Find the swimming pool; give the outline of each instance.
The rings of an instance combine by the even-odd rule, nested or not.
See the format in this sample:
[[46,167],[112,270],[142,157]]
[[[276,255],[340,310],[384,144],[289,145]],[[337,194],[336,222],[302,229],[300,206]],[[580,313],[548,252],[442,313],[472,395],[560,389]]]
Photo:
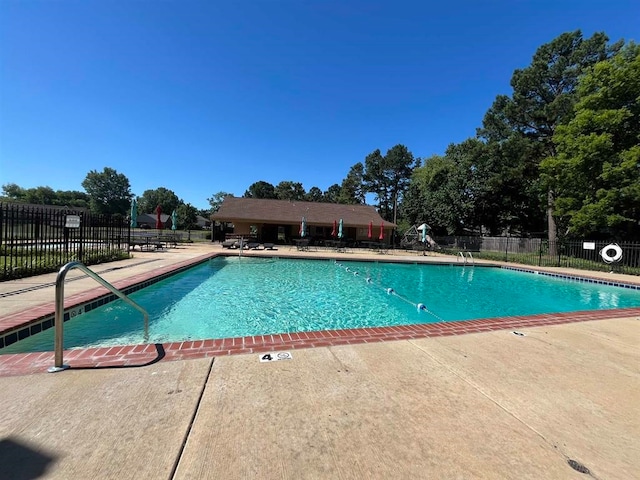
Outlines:
[[[280,333],[442,322],[506,316],[619,308],[640,306],[640,290],[599,285],[497,268],[443,265],[397,264],[388,263],[237,257],[218,257],[129,295],[150,312],[150,342],[159,343],[214,338],[225,338]],[[65,324],[65,348],[137,344],[143,343],[141,314],[123,302],[115,301],[86,313]],[[53,330],[49,329],[3,349],[2,353],[52,350]]]

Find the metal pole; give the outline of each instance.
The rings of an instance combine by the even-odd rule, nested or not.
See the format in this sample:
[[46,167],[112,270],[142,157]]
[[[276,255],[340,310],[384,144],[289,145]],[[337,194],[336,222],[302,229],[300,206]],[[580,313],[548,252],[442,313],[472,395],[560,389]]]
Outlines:
[[64,281],[67,273],[74,268],[78,268],[127,303],[141,312],[144,318],[144,341],[148,343],[149,316],[145,309],[129,298],[123,293],[83,264],[78,261],[73,261],[64,265],[60,270],[56,278],[54,330],[54,366],[47,369],[51,373],[61,371],[70,367],[63,364],[63,339],[64,307]]
[[542,239],[540,239],[539,248],[539,261],[538,266],[541,266],[542,253],[543,243]]
[[47,369],[51,373],[61,371],[69,368],[69,366],[63,364],[63,341],[64,287],[64,282],[66,274],[76,265],[80,262],[71,262],[61,267],[56,279],[55,303],[54,332],[54,366]]
[[83,242],[84,244],[85,235],[83,235],[83,230],[85,226],[85,219],[81,213],[80,218],[81,218],[80,222],[81,222],[78,230],[79,238],[79,244],[78,257],[79,261],[84,262],[84,258],[83,257],[84,253]]

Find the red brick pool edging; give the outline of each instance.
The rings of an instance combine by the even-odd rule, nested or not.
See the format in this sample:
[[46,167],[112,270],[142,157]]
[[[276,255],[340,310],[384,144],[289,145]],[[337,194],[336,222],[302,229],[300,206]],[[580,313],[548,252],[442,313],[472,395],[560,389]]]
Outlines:
[[[508,317],[451,322],[407,325],[398,326],[279,334],[158,344],[152,344],[68,350],[64,352],[64,362],[72,369],[126,368],[141,367],[160,361],[170,361],[242,354],[256,354],[276,351],[344,345],[348,345],[449,336],[563,324],[575,322],[631,317],[640,315],[640,307],[623,309]],[[42,373],[54,365],[54,352],[38,352],[36,353],[0,355],[0,376],[9,376]]]

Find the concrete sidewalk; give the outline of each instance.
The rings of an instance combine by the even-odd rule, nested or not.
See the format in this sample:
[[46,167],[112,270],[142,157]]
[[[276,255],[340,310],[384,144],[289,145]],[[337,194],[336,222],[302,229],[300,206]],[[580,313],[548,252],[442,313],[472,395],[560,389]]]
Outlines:
[[[148,479],[273,478],[293,479],[480,478],[492,479],[589,478],[569,466],[570,460],[589,469],[594,479],[635,479],[640,468],[640,317],[518,329],[524,337],[507,330],[454,336],[294,350],[290,360],[262,363],[257,353],[166,362],[135,368],[74,369],[59,373],[0,377],[0,478],[23,479]],[[132,260],[92,267],[113,283],[220,250],[218,245],[205,244],[161,252],[136,253]],[[52,276],[0,284],[0,293],[18,292],[0,298],[2,313],[53,303]],[[68,291],[77,294],[97,287],[92,279],[82,278],[68,282]],[[285,249],[272,254],[306,256],[315,255]],[[348,253],[345,258],[362,259],[361,254]]]

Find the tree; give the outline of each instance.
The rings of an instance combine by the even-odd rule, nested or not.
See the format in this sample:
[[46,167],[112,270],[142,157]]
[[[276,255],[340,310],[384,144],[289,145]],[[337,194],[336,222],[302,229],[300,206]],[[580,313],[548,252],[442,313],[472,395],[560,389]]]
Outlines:
[[82,184],[90,199],[90,208],[93,213],[106,214],[118,214],[127,215],[133,195],[130,190],[130,184],[128,178],[124,175],[109,167],[105,167],[102,173],[91,169]]
[[178,228],[185,230],[198,229],[197,220],[197,209],[189,203],[182,203],[176,208],[177,222]]
[[482,225],[488,229],[491,234],[501,234],[505,231],[519,233],[543,232],[545,228],[545,218],[543,214],[547,201],[546,192],[540,183],[538,165],[530,160],[538,155],[538,146],[527,138],[517,135],[513,135],[501,143],[488,141],[477,163],[477,183],[480,190],[476,213],[482,221]]
[[[491,174],[490,160],[484,143],[476,139],[468,139],[461,143],[449,145],[445,153],[445,159],[449,161],[447,178],[438,180],[447,193],[445,201],[456,202],[451,207],[457,217],[451,224],[455,229],[455,233],[480,233],[483,223],[493,224],[496,218],[486,214],[486,210],[494,205],[486,205],[487,200],[495,200],[491,194],[491,188],[487,181]],[[437,184],[431,187],[439,188]],[[491,213],[496,214],[495,209]]]
[[341,191],[341,187],[337,184],[333,184],[325,191],[323,195],[326,203],[339,203],[339,199]]
[[160,187],[155,189],[145,190],[140,198],[138,198],[138,209],[140,213],[154,213],[158,205],[160,205],[163,212],[169,214],[174,210],[182,203],[178,196],[173,191],[164,187]]
[[553,138],[557,152],[557,156],[550,156],[540,164],[547,187],[556,191],[556,217],[572,236],[594,237],[611,236],[623,238],[640,237],[640,227],[638,223],[640,216],[640,46],[630,43],[610,59],[597,64],[587,72],[578,85],[578,94],[580,99],[575,108],[575,115],[567,125],[559,126]]
[[219,210],[220,206],[226,197],[233,197],[233,194],[222,191],[215,193],[212,197],[207,199],[212,209],[208,212],[204,212],[204,216],[215,213]]
[[342,182],[338,199],[338,203],[347,204],[364,204],[366,191],[364,185],[364,165],[360,162],[359,162],[352,166],[346,177]]
[[414,170],[403,206],[405,213],[411,224],[426,222],[437,235],[448,235],[468,233],[466,229],[470,226],[464,222],[471,217],[471,210],[464,200],[465,184],[466,179],[451,156],[434,156],[426,160],[424,166],[418,167]]
[[26,189],[20,187],[16,184],[8,184],[3,186],[3,190],[6,196],[13,199],[30,204],[49,205],[58,205],[56,192],[50,187],[46,186],[42,186]]
[[20,201],[24,201],[25,189],[21,187],[14,183],[10,183],[2,185],[3,196],[10,199]]
[[306,199],[307,201],[318,202],[323,202],[324,198],[323,193],[321,189],[315,186],[314,186],[309,189],[309,190],[306,195]]
[[418,163],[409,150],[403,145],[399,144],[388,150],[384,158],[378,148],[365,158],[365,171],[363,177],[366,190],[375,194],[381,216],[388,221],[397,222],[396,214],[398,203],[402,201],[402,197],[407,189],[412,171]]
[[532,166],[528,161],[530,154],[528,140],[513,134],[503,142],[483,142],[476,138],[470,138],[459,144],[449,145],[445,156],[453,161],[459,173],[463,178],[464,191],[460,193],[460,200],[465,203],[465,211],[469,212],[469,217],[464,219],[465,227],[483,233],[499,235],[505,232],[540,231],[541,221],[538,183],[535,176],[535,171],[527,171]]
[[385,208],[385,214],[388,214],[388,207],[387,203],[388,195],[388,187],[384,173],[384,158],[378,148],[365,157],[365,169],[363,175],[363,180],[366,191],[374,194],[375,198],[378,202],[379,209],[382,215],[383,205]]
[[56,205],[80,208],[89,208],[90,200],[89,196],[85,192],[75,191],[67,191],[57,190],[55,193],[55,203]]
[[[604,60],[620,48],[620,44],[607,47],[608,39],[604,33],[596,33],[590,38],[584,41],[580,30],[561,35],[549,43],[538,48],[529,67],[515,71],[511,80],[513,91],[512,96],[499,95],[483,119],[483,128],[478,131],[479,135],[490,141],[502,142],[514,134],[524,137],[538,145],[537,154],[529,159],[537,166],[543,158],[555,156],[556,152],[552,138],[558,126],[570,121],[573,115],[573,107],[576,101],[576,87],[579,79],[586,69],[598,62]],[[547,193],[547,212],[549,240],[553,242],[557,236],[554,215],[554,192],[550,189]],[[537,150],[532,146],[531,152]]]
[[259,181],[252,184],[244,194],[243,197],[246,198],[269,199],[276,199],[275,188],[272,184],[265,181]]
[[407,191],[404,198],[402,211],[404,219],[411,225],[427,222],[432,228],[436,226],[434,219],[430,218],[429,206],[426,202],[427,193],[432,175],[431,171],[437,162],[444,159],[440,156],[434,156],[426,160],[424,165],[415,169],[412,174]]
[[86,193],[78,191],[64,191],[60,190],[54,191],[51,187],[43,186],[27,189],[21,187],[13,183],[2,185],[3,195],[8,198],[19,202],[46,205],[66,206],[72,208],[88,208],[89,202],[89,197]]
[[[505,231],[526,230],[530,225],[530,218],[538,219],[536,215],[531,215],[529,199],[533,195],[522,181],[521,162],[510,168],[504,161],[505,149],[517,149],[518,145],[507,142],[500,145],[495,142],[486,143],[473,137],[459,144],[450,144],[444,156],[434,156],[428,159],[423,166],[415,168],[407,191],[401,205],[402,219],[411,224],[428,223],[437,234],[460,234],[481,233],[500,234]],[[523,148],[520,155],[527,156],[527,151]],[[506,156],[514,157],[513,152],[507,151]]]
[[28,189],[24,192],[26,193],[24,200],[28,203],[35,204],[48,205],[52,205],[56,204],[56,194],[54,190],[50,187],[46,186],[36,187],[37,188]]
[[304,200],[306,195],[305,191],[302,184],[298,182],[288,181],[281,181],[275,188],[275,194],[277,199],[284,200]]

